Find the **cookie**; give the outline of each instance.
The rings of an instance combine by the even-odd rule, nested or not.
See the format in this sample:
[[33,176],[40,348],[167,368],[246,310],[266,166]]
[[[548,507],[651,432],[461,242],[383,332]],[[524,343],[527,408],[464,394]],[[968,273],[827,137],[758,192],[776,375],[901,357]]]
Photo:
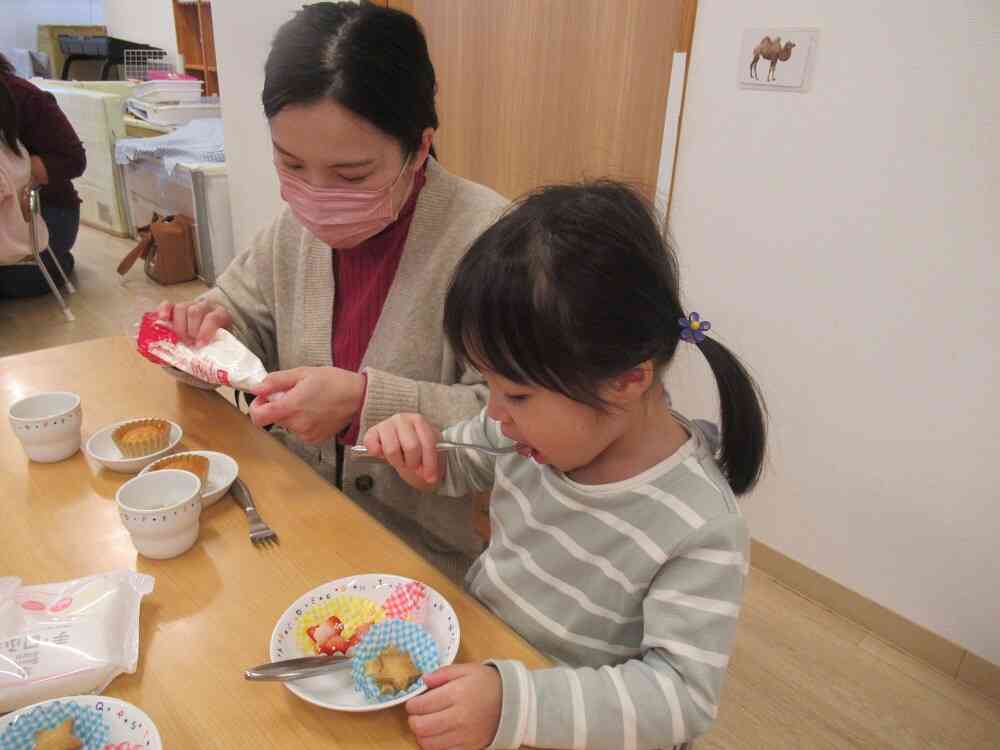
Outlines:
[[35,736],[35,750],[76,750],[83,747],[83,743],[73,734],[74,719],[68,718],[52,729],[37,732]]
[[389,646],[378,655],[365,664],[365,674],[374,680],[383,693],[392,693],[406,690],[419,679],[422,673],[413,662],[410,654],[393,646]]

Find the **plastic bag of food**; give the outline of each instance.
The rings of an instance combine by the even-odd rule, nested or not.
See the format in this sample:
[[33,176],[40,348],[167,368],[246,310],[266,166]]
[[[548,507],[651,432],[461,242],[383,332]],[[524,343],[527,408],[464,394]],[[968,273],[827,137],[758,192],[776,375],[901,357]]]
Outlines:
[[139,611],[141,599],[153,590],[155,579],[151,576],[124,570],[95,575],[71,581],[23,587],[19,578],[0,577],[0,714],[47,699],[90,693],[100,693],[119,673],[136,671],[139,648]]
[[268,374],[259,358],[234,336],[224,329],[219,329],[210,342],[201,347],[191,347],[181,342],[169,323],[158,319],[156,313],[145,313],[142,318],[137,336],[138,352],[153,363],[171,366],[199,380],[212,385],[224,385],[243,390],[248,390],[260,384]]

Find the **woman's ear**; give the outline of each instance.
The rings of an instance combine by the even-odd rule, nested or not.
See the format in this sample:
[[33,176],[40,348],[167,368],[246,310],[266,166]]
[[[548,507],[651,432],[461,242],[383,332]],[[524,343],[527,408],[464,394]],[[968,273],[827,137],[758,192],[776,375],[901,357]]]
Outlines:
[[429,127],[424,129],[421,135],[421,143],[415,159],[415,164],[416,170],[421,169],[424,165],[428,156],[433,143],[433,138],[436,130]]

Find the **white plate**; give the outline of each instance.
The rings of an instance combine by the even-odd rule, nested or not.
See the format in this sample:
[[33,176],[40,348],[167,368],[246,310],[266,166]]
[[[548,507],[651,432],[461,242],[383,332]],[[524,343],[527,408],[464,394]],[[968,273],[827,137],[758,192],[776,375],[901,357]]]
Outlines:
[[[220,452],[200,450],[201,451],[186,451],[175,454],[176,456],[187,455],[194,455],[203,456],[209,459],[209,469],[207,478],[202,490],[202,507],[206,508],[218,501],[228,490],[237,477],[239,469],[238,464],[233,458],[226,454]],[[151,464],[143,468],[140,474],[144,474],[151,470]]]
[[109,730],[106,742],[99,748],[85,745],[83,750],[101,750],[108,745],[121,746],[123,750],[162,750],[161,738],[155,725],[148,715],[134,705],[118,699],[99,695],[79,695],[45,701],[23,708],[0,717],[0,746],[17,746],[13,739],[15,730],[10,730],[11,726],[22,716],[28,714],[38,707],[61,702],[72,702],[91,709],[102,717]]
[[138,458],[128,458],[124,457],[112,439],[112,434],[118,426],[137,420],[131,419],[121,421],[105,427],[92,435],[87,441],[85,448],[86,454],[110,470],[121,473],[134,474],[155,460],[171,453],[180,441],[183,435],[183,431],[180,426],[167,420],[170,425],[170,439],[167,447],[160,451]]
[[[316,655],[302,650],[295,638],[296,624],[311,604],[340,595],[354,595],[366,597],[377,604],[382,604],[396,585],[412,582],[409,578],[385,574],[362,574],[328,582],[302,595],[280,617],[272,633],[269,651],[270,661]],[[350,669],[344,669],[319,676],[283,684],[292,692],[304,700],[320,707],[351,712],[377,711],[397,705],[423,692],[424,687],[392,700],[379,703],[369,703],[363,695],[355,690]],[[458,619],[451,605],[435,590],[427,585],[426,615],[423,624],[437,643],[441,667],[451,664],[457,655],[460,639],[460,629]]]

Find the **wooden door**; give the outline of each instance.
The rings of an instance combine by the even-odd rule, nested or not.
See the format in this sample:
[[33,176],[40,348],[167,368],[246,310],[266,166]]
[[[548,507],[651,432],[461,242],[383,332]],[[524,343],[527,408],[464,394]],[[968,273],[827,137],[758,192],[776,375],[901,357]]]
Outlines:
[[412,13],[423,24],[439,84],[438,104],[441,126],[435,142],[441,161],[450,171],[487,185],[512,198],[544,183],[608,176],[637,183],[649,197],[656,188],[673,52],[689,52],[697,0],[387,0],[387,4]]

